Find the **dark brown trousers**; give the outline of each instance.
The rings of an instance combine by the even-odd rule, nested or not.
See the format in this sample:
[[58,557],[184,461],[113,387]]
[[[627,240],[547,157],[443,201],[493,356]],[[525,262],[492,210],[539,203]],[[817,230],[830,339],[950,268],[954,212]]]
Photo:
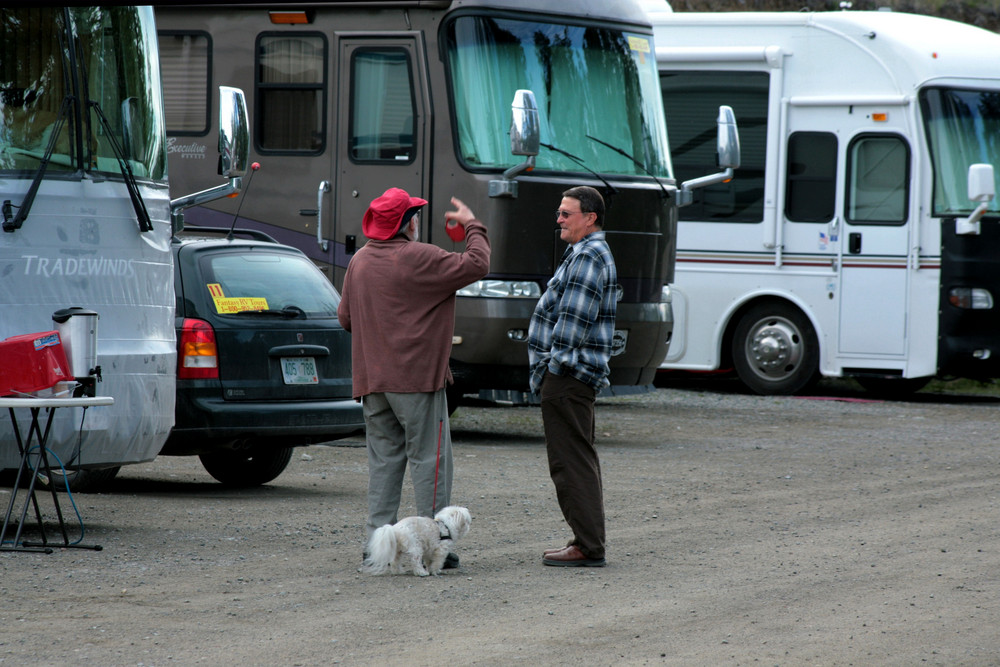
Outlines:
[[605,522],[600,464],[595,444],[595,405],[596,393],[593,388],[573,378],[546,373],[541,388],[541,407],[550,473],[564,518],[574,533],[573,543],[589,558],[599,559],[605,557]]

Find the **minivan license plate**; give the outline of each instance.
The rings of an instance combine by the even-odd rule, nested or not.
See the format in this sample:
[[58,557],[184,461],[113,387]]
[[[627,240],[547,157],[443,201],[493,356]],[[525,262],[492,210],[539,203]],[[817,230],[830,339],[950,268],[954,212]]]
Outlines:
[[284,357],[280,359],[284,384],[318,384],[318,374],[314,357]]

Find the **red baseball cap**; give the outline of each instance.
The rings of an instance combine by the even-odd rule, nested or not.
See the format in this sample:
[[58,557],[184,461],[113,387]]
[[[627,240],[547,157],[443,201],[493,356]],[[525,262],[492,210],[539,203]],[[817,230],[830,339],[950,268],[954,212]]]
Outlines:
[[425,206],[428,202],[422,198],[412,197],[405,191],[399,188],[390,188],[379,197],[372,201],[363,218],[363,232],[366,237],[373,240],[387,240],[393,238],[399,231],[405,214],[412,209],[417,209]]

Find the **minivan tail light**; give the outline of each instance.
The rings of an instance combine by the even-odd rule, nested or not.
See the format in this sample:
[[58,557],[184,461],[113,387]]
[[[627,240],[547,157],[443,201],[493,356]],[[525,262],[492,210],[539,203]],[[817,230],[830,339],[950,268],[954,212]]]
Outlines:
[[219,378],[217,346],[213,328],[206,322],[201,320],[186,318],[183,322],[179,344],[178,379],[215,379]]

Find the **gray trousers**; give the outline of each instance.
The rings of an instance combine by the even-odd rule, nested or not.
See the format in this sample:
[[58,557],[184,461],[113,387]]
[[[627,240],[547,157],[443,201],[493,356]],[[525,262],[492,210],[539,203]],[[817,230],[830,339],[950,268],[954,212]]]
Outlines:
[[366,542],[378,527],[397,522],[404,476],[408,464],[414,489],[415,505],[419,516],[431,517],[450,503],[453,471],[452,449],[446,397],[444,388],[435,393],[375,393],[364,396],[362,400],[365,423],[369,471],[368,507],[369,511],[366,527]]

